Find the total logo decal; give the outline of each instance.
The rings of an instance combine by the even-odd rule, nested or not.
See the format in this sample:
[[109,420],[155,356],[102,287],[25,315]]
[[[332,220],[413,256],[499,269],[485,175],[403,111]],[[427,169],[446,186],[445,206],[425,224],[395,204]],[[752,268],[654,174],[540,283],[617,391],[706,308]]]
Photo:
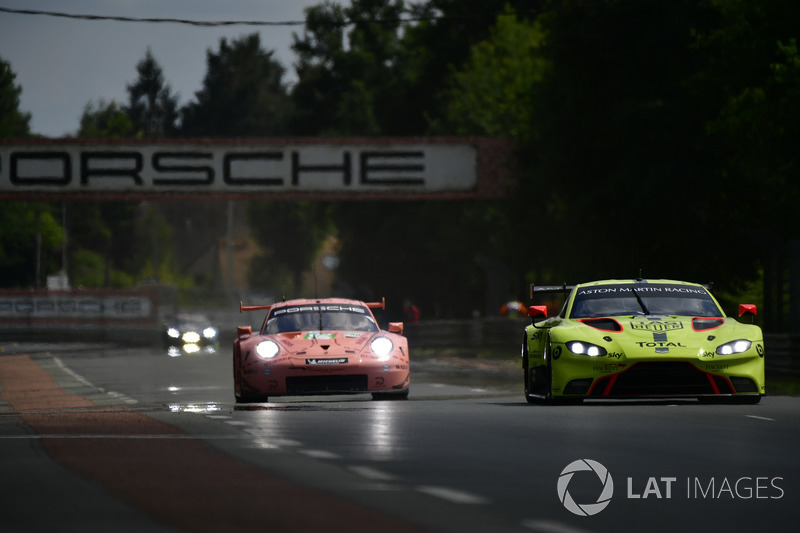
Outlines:
[[[755,476],[744,476],[736,478],[720,477],[693,477],[679,478],[675,476],[649,477],[645,480],[628,477],[625,498],[640,500],[652,499],[713,500],[781,500],[786,493],[781,486],[783,481],[783,477]],[[560,473],[557,483],[557,492],[559,500],[568,511],[579,516],[592,516],[601,512],[610,504],[614,494],[614,483],[612,475],[604,465],[592,459],[579,459],[568,464]],[[587,487],[597,490],[599,479],[600,487],[596,499],[592,497],[585,501]],[[573,497],[572,493],[581,494],[580,502]],[[572,485],[573,493],[569,492]]]

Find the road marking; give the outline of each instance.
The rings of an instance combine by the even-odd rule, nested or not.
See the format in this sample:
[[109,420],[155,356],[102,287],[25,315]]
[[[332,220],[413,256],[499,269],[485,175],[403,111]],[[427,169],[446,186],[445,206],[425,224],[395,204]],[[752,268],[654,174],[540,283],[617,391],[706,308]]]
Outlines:
[[56,356],[52,357],[52,359],[59,368],[63,371],[68,374],[81,384],[92,388],[96,388],[93,384],[80,375],[75,372],[66,366],[60,358]]
[[201,435],[179,434],[26,434],[22,435],[0,435],[0,440],[26,439],[31,440],[54,439],[109,439],[132,440],[147,440],[151,439],[156,440],[250,440],[252,437],[241,435]]
[[746,417],[759,420],[770,421],[776,421],[776,420],[772,418],[759,416],[755,415],[745,415]]
[[334,453],[323,450],[308,449],[310,450],[300,450],[300,453],[318,459],[337,459],[341,457]]
[[420,486],[415,489],[420,492],[440,498],[454,503],[465,504],[487,504],[488,500],[484,497],[478,496],[468,492],[451,489],[446,487],[428,486]]
[[85,378],[66,366],[58,356],[50,357],[54,363],[64,372],[81,384],[85,386],[107,394],[115,399],[131,405],[138,403],[138,400],[137,400],[118,392],[105,390],[98,387],[93,384]]
[[362,477],[375,481],[391,481],[397,479],[392,475],[368,466],[356,466],[348,466],[349,470]]
[[540,533],[592,533],[592,531],[572,526],[557,521],[545,520],[527,520],[522,522],[522,526]]

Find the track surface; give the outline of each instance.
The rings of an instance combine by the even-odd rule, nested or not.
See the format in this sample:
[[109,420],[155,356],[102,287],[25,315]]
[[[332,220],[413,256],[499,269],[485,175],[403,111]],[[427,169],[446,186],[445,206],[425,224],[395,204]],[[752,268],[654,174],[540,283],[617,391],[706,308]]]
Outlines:
[[[540,532],[793,530],[800,497],[800,398],[767,397],[757,406],[710,405],[689,401],[588,403],[580,406],[537,407],[525,404],[514,362],[500,366],[453,361],[421,362],[412,367],[412,392],[408,402],[371,402],[368,396],[276,398],[267,403],[237,407],[232,400],[230,358],[227,352],[170,357],[162,350],[96,345],[43,345],[6,343],[0,356],[0,453],[3,479],[0,531],[347,531]],[[587,458],[606,468],[613,491],[592,470],[565,471],[568,465]],[[572,514],[581,507],[593,517]],[[602,493],[612,498],[595,506]]]

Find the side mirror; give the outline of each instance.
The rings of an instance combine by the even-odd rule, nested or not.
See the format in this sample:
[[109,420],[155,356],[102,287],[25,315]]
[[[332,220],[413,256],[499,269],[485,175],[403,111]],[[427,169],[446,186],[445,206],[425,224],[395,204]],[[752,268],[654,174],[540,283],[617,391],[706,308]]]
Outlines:
[[531,319],[538,318],[548,318],[547,307],[545,306],[530,306],[528,309],[528,315]]
[[753,322],[757,313],[757,306],[753,304],[739,304],[739,317],[743,317],[745,316],[750,317]]
[[237,329],[237,337],[240,338],[246,337],[251,335],[252,333],[252,326],[238,326]]
[[389,332],[400,334],[402,335],[404,330],[404,323],[402,322],[390,322],[389,325]]

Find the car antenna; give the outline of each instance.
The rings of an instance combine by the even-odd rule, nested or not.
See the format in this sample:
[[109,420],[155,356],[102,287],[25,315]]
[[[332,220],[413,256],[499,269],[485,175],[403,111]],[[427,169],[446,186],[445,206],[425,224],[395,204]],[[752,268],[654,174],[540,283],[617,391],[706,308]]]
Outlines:
[[318,285],[317,274],[316,263],[313,268],[314,280],[314,296],[316,300],[319,296],[318,295]]

